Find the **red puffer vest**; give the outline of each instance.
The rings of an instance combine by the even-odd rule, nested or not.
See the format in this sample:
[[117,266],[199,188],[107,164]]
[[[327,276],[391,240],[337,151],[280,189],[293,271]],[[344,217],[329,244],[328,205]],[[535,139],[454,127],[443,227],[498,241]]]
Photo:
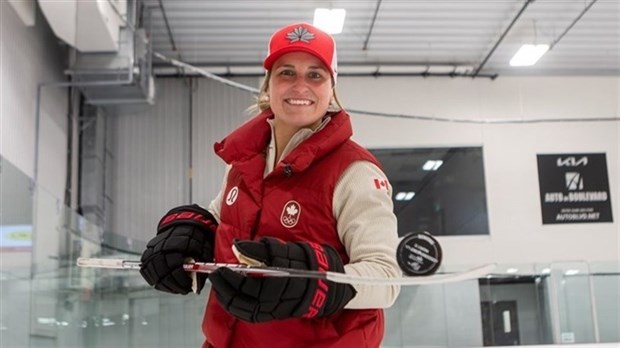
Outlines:
[[[231,249],[232,239],[257,239],[263,236],[272,236],[286,241],[305,240],[333,246],[339,253],[344,263],[348,263],[348,257],[337,233],[332,207],[333,192],[339,178],[345,169],[354,161],[363,160],[378,164],[374,156],[351,140],[352,130],[349,117],[344,111],[338,113],[318,132],[303,142],[283,159],[269,175],[263,179],[265,164],[265,150],[271,138],[271,130],[266,120],[273,117],[271,110],[266,110],[237,129],[221,142],[215,144],[215,152],[232,166],[223,195],[220,222],[216,236],[215,261],[233,263],[238,262]],[[270,347],[378,347],[383,337],[384,329],[383,311],[379,309],[355,310],[345,310],[326,318],[282,320],[256,324],[241,321],[228,314],[219,304],[212,293],[209,299],[203,322],[203,330],[207,340],[203,347]]]

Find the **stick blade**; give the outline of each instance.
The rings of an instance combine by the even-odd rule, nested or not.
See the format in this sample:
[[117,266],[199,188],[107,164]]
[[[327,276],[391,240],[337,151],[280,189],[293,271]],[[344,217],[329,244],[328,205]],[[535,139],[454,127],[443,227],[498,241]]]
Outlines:
[[424,276],[408,276],[397,278],[386,278],[364,277],[357,276],[340,273],[328,272],[327,279],[339,283],[375,285],[397,285],[406,286],[433,285],[451,283],[475,279],[488,275],[496,266],[495,264],[488,264],[458,272],[442,274],[436,274]]

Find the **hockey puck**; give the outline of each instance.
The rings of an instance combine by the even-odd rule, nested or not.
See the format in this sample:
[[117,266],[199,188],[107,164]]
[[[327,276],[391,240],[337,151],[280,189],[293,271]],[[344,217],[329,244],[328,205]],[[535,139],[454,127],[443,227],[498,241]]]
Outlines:
[[412,232],[406,235],[400,242],[397,248],[397,260],[401,269],[406,275],[415,276],[429,275],[434,273],[440,266],[442,258],[442,250],[437,240],[429,232],[415,233]]

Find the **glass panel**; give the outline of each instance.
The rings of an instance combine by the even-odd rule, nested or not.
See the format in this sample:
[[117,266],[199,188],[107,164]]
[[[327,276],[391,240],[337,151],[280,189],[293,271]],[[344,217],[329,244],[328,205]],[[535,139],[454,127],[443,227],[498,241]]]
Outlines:
[[482,329],[481,329],[478,285],[476,279],[452,284],[425,286],[402,287],[400,296],[392,307],[386,311],[386,335],[383,343],[383,347],[478,347],[482,346]]
[[387,334],[384,343],[387,346],[408,346],[410,345],[422,347],[435,346],[446,346],[445,327],[446,321],[443,297],[443,286],[437,285],[438,286],[414,287],[403,287],[401,294],[393,308],[386,313],[386,322]]
[[479,280],[480,304],[482,315],[483,339],[484,346],[521,345],[549,344],[553,342],[552,332],[547,293],[548,286],[546,280],[547,276],[537,272],[535,265],[521,264],[509,264],[497,266],[493,275]]
[[592,286],[593,298],[595,302],[596,322],[598,328],[599,342],[605,343],[616,342],[620,342],[620,262],[598,262],[589,265],[592,277]]
[[580,343],[597,342],[595,330],[595,320],[592,303],[592,299],[591,284],[592,278],[589,273],[588,264],[583,262],[568,262],[564,263],[551,263],[551,282],[555,288],[558,326],[557,324],[556,343]]
[[[0,283],[2,294],[0,301],[0,347],[15,347],[199,347],[203,340],[200,326],[209,288],[204,289],[202,295],[174,296],[153,290],[146,284],[137,271],[79,268],[74,265],[78,257],[101,257],[137,260],[146,243],[113,235],[105,236],[101,229],[64,205],[44,188],[32,190],[29,178],[0,157],[1,200],[0,219],[2,231]],[[499,265],[488,278],[441,285],[404,287],[395,305],[385,311],[386,329],[383,347],[480,347],[499,337],[523,344],[619,342],[620,290],[618,262],[574,263]],[[34,225],[33,239],[29,242],[28,233],[5,227]],[[449,271],[458,271],[466,266],[450,265]]]
[[31,285],[30,279],[31,271],[33,214],[31,182],[27,176],[4,158],[0,157],[0,290],[2,295],[0,301],[0,347],[20,347],[28,345],[29,329],[29,320]]

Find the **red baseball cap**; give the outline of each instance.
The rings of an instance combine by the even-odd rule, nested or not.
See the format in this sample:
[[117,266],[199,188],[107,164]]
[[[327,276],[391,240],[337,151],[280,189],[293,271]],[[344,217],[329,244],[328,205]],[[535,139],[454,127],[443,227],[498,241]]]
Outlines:
[[329,70],[335,83],[337,72],[337,62],[336,45],[335,41],[331,35],[323,31],[308,23],[296,23],[284,27],[275,32],[270,39],[268,47],[268,53],[263,65],[265,69],[270,70],[276,60],[285,54],[293,52],[305,52],[313,55],[319,59]]

